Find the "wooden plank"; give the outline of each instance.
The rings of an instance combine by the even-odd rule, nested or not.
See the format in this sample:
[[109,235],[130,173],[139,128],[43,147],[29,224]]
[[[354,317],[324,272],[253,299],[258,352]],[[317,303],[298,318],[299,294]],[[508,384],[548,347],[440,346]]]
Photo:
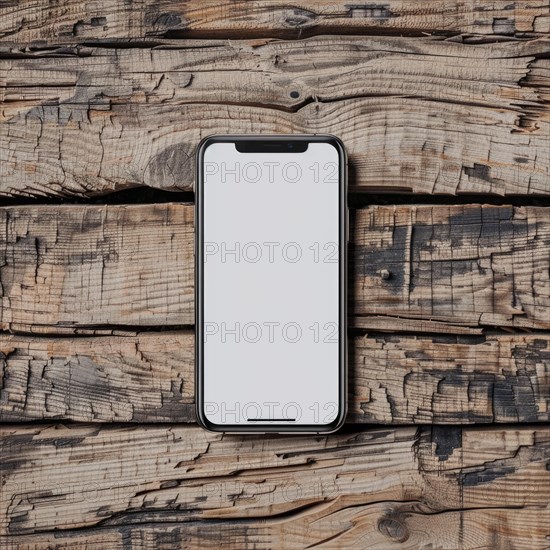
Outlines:
[[[457,424],[503,422],[550,422],[550,337],[546,335],[492,335],[485,337],[419,336],[370,334],[350,337],[350,395],[348,422],[363,423],[414,424],[438,423]],[[51,419],[105,422],[194,422],[194,372],[193,333],[189,332],[140,333],[134,337],[46,338],[2,335],[0,341],[0,422]]]
[[[469,328],[488,327],[550,329],[550,210],[543,207],[462,205],[458,206],[376,206],[351,211],[350,322],[362,328],[453,333],[467,333]],[[193,206],[173,204],[123,206],[21,206],[0,208],[0,227],[4,228],[4,250],[0,250],[0,280],[2,287],[0,326],[7,331],[64,333],[75,328],[84,330],[192,325],[194,292],[193,271]]]
[[420,503],[386,502],[351,506],[339,511],[337,505],[319,505],[317,510],[287,518],[243,519],[238,522],[192,521],[181,524],[156,523],[148,525],[132,524],[114,527],[91,528],[76,532],[0,537],[3,550],[86,550],[92,548],[108,548],[112,550],[169,550],[222,547],[243,548],[252,541],[256,550],[270,550],[274,548],[306,548],[311,545],[321,548],[374,548],[378,549],[399,548],[437,548],[441,550],[495,550],[503,548],[528,548],[532,550],[547,550],[548,509],[512,508],[449,510],[433,514]]
[[360,209],[352,212],[353,220],[350,224],[352,230],[354,285],[352,312],[359,315],[395,315],[411,318],[436,320],[456,324],[550,329],[550,235],[549,210],[544,208],[478,205],[458,206],[406,206]]
[[451,102],[478,103],[483,106],[517,109],[520,102],[527,107],[542,106],[541,93],[550,91],[550,84],[544,81],[548,60],[543,57],[550,47],[550,38],[544,37],[523,41],[510,41],[473,45],[450,41],[435,36],[418,38],[388,37],[324,36],[298,41],[272,40],[255,41],[201,40],[164,40],[151,47],[120,48],[84,46],[42,49],[35,52],[5,47],[1,51],[19,56],[2,60],[2,81],[0,88],[5,119],[45,103],[58,103],[88,106],[92,109],[108,108],[111,103],[181,104],[186,103],[238,103],[244,105],[269,106],[290,112],[315,98],[321,102],[368,95],[408,96]]
[[[407,542],[406,547],[471,548],[524,547],[545,549],[550,528],[548,501],[550,482],[550,431],[546,428],[519,427],[499,428],[412,428],[348,431],[321,437],[277,436],[229,436],[208,433],[197,427],[180,426],[103,427],[95,425],[43,426],[2,426],[0,442],[2,485],[0,512],[3,541],[35,541],[42,549],[49,539],[78,548],[90,532],[94,541],[106,536],[118,546],[122,538],[137,548],[182,548],[185,544],[215,546],[217,542],[252,540],[261,548],[302,547],[304,542],[326,542],[329,547],[382,547]],[[29,539],[9,539],[10,535],[38,535]],[[510,521],[503,530],[500,521]]]
[[5,2],[0,10],[0,37],[5,41],[24,43],[34,41],[60,43],[68,43],[125,38],[141,39],[168,36],[290,36],[297,37],[317,33],[407,33],[418,34],[422,32],[471,33],[506,35],[550,32],[549,5],[547,1],[534,2],[530,0],[495,0],[491,2],[450,0],[444,2],[387,0],[382,3],[354,3],[330,0],[283,2],[272,0],[199,0],[182,3],[175,0],[167,0],[160,3],[149,0],[140,3],[139,9],[129,3],[117,7],[107,2],[86,3],[70,0],[59,6],[43,0],[39,0],[30,5]]
[[374,335],[354,338],[351,342],[352,369],[350,375],[350,420],[357,422],[389,423],[393,424],[523,422],[550,421],[550,338],[545,334],[525,336],[490,335],[485,337]]
[[192,190],[195,147],[203,136],[214,133],[332,133],[341,136],[350,154],[351,190],[377,192],[525,194],[550,194],[550,122],[548,64],[548,39],[473,45],[445,41],[439,38],[362,37],[320,37],[302,41],[164,41],[160,46],[122,49],[81,47],[31,51],[7,51],[12,58],[1,60],[0,97],[2,101],[0,135],[7,145],[0,150],[0,194],[11,196],[91,196],[143,185],[170,190]]
[[178,204],[123,206],[29,206],[4,208],[0,210],[0,227],[4,228],[2,238],[4,246],[0,254],[0,281],[2,285],[0,327],[4,330],[28,330],[34,326],[65,327],[78,326],[100,328],[104,325],[128,325],[145,326],[184,325],[193,323],[193,206]]
[[194,334],[189,332],[169,332],[142,333],[136,336],[43,338],[8,335],[0,335],[0,421],[13,421],[45,419],[109,422],[195,422],[194,405]]

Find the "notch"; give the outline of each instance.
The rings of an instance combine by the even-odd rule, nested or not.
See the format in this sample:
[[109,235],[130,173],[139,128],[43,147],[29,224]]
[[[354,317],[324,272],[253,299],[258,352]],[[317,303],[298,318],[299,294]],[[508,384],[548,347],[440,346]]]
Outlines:
[[236,150],[241,153],[302,153],[307,151],[309,143],[304,140],[292,140],[294,139],[274,140],[240,140],[234,142]]

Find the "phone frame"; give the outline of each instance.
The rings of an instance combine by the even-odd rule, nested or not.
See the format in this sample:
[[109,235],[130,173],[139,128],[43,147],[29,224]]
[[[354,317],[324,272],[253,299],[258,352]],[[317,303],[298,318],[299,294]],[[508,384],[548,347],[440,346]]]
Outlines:
[[[349,218],[347,200],[347,155],[343,144],[339,138],[328,134],[289,134],[285,135],[249,134],[237,135],[213,135],[203,138],[198,146],[196,154],[195,207],[195,233],[194,246],[195,268],[195,402],[197,423],[210,432],[262,434],[266,433],[299,434],[323,434],[335,432],[343,425],[347,412],[348,352],[347,331],[347,315],[348,271],[347,267],[349,232]],[[204,412],[203,388],[204,390],[203,310],[204,288],[203,281],[203,235],[204,213],[204,173],[203,169],[204,153],[210,145],[218,143],[235,143],[245,141],[255,141],[286,142],[329,143],[337,149],[339,161],[339,319],[339,387],[338,392],[339,404],[337,418],[329,424],[299,424],[294,426],[277,424],[215,424],[208,420]]]

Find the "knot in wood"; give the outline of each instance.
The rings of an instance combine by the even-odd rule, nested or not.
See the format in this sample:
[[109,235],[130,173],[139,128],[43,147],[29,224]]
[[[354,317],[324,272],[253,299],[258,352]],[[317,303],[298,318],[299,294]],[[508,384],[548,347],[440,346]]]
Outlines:
[[378,523],[378,529],[382,534],[396,542],[405,542],[409,537],[409,532],[407,526],[402,520],[395,516],[382,518]]

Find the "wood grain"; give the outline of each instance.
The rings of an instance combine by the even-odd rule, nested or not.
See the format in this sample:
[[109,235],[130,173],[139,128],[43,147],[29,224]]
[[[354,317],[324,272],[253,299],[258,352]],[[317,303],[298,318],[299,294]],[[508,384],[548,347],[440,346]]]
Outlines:
[[[542,207],[523,207],[476,205],[455,206],[376,206],[352,211],[350,255],[350,325],[369,329],[441,332],[462,333],[482,327],[550,329],[550,211]],[[1,328],[11,331],[65,333],[73,328],[92,330],[192,325],[194,292],[193,271],[193,206],[167,202],[155,205],[63,206],[21,206],[0,208],[0,225],[3,229],[4,251],[0,250],[0,281],[2,285]]]
[[[146,187],[168,191],[193,191],[195,146],[203,136],[214,133],[337,133],[350,153],[350,190],[354,193],[414,193],[425,203],[427,195],[469,195],[470,202],[511,195],[515,204],[545,204],[550,192],[550,5],[547,0],[400,1],[357,4],[338,1],[215,0],[108,2],[7,1],[0,3],[0,199],[35,204],[0,208],[0,469],[0,549],[5,550],[171,550],[187,548],[332,548],[485,550],[510,549],[548,550],[550,533],[550,209],[531,206],[371,206],[352,211],[350,255],[350,385],[348,425],[329,436],[237,436],[207,433],[194,425],[193,205],[176,204],[36,206],[39,200],[91,199],[131,188]],[[370,423],[409,425],[371,428]]]
[[2,484],[0,512],[3,541],[36,542],[38,549],[59,538],[60,548],[79,548],[87,541],[111,540],[119,548],[121,539],[132,541],[131,548],[181,548],[191,545],[212,547],[215,540],[239,545],[253,540],[259,548],[294,547],[325,542],[327,548],[365,546],[374,548],[435,546],[445,548],[546,547],[550,526],[548,510],[550,431],[528,427],[504,428],[411,428],[350,431],[323,437],[241,437],[207,433],[197,427],[175,426],[106,427],[85,425],[53,426],[5,426],[1,428]]
[[191,324],[193,312],[193,207],[189,205],[160,204],[156,205],[111,206],[29,206],[0,209],[0,225],[3,229],[2,240],[4,247],[0,254],[0,281],[2,285],[0,324],[3,330],[40,328],[60,326],[64,328],[78,326],[100,328],[104,325],[162,326]]
[[135,336],[46,338],[0,335],[0,421],[51,419],[82,421],[115,422],[194,422],[194,333],[189,332],[169,332],[142,333]]
[[164,41],[156,46],[121,49],[83,46],[32,51],[5,49],[7,59],[0,60],[1,138],[7,146],[0,148],[0,193],[7,196],[95,196],[130,187],[145,186],[170,190],[192,190],[195,147],[203,136],[215,133],[333,133],[342,138],[350,155],[351,191],[516,195],[548,195],[550,191],[550,87],[547,39],[472,45],[431,38],[371,37],[321,37],[300,41]]
[[42,533],[38,535],[18,535],[0,538],[3,550],[87,550],[91,548],[103,548],[127,550],[181,550],[190,548],[209,549],[215,546],[222,548],[243,548],[252,541],[256,550],[270,550],[283,543],[285,549],[315,547],[326,549],[359,548],[365,547],[380,550],[396,549],[413,550],[432,547],[441,550],[491,550],[506,548],[528,548],[532,550],[547,550],[548,510],[530,507],[483,509],[446,510],[434,513],[421,504],[414,502],[385,501],[366,505],[354,505],[340,510],[336,504],[319,505],[318,510],[289,517],[261,519],[241,519],[237,522],[201,521],[189,521],[184,524],[176,523],[133,524],[110,527],[92,528],[64,533]]
[[[354,290],[352,309],[359,315],[383,314],[469,325],[541,328],[550,328],[550,235],[549,210],[544,208],[478,205],[459,206],[431,206],[381,207],[355,210],[351,224],[353,249]],[[380,276],[383,270],[388,278]]]
[[377,335],[374,334],[350,339],[351,355],[349,421],[400,424],[522,422],[550,421],[550,338],[543,334],[529,336],[507,335],[489,335],[484,337]]
[[490,35],[515,35],[550,32],[549,5],[547,1],[533,2],[529,0],[493,0],[489,2],[449,0],[444,2],[386,0],[382,3],[353,3],[330,0],[283,2],[271,0],[247,0],[235,1],[195,0],[182,3],[175,0],[166,0],[160,3],[147,0],[136,6],[132,4],[115,5],[107,2],[86,3],[70,0],[61,5],[52,4],[46,0],[37,0],[31,4],[6,2],[0,10],[0,37],[5,41],[23,43],[35,41],[55,43],[69,43],[99,40],[153,38],[167,36],[205,36],[209,37],[278,36],[300,37],[318,33],[347,33],[419,34],[426,31],[446,34],[475,33]]
[[[484,337],[420,336],[370,334],[350,337],[350,382],[348,422],[390,424],[457,424],[503,422],[550,422],[550,337],[546,335],[492,335]],[[49,419],[104,422],[194,422],[194,336],[192,332],[160,332],[118,337],[43,338],[5,335],[0,337],[0,421],[7,422]]]

